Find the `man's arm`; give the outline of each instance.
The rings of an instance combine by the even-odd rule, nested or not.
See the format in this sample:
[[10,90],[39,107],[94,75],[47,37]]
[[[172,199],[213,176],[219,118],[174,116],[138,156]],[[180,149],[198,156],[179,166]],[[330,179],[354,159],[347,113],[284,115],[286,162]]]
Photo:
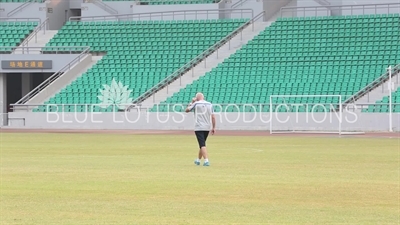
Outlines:
[[187,113],[189,113],[191,111],[192,107],[192,104],[194,103],[190,103],[187,107],[185,111]]
[[189,113],[193,108],[195,104],[196,100],[196,98],[193,98],[192,101],[187,107],[185,111],[187,113]]
[[214,134],[215,132],[216,123],[215,114],[212,114],[211,119],[212,117],[212,129],[211,133]]

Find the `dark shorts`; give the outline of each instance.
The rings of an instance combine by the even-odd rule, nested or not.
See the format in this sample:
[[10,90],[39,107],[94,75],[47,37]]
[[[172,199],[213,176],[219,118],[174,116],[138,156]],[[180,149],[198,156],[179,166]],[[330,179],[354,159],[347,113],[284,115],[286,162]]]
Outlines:
[[209,131],[195,131],[195,134],[200,148],[206,146],[206,141],[209,134]]

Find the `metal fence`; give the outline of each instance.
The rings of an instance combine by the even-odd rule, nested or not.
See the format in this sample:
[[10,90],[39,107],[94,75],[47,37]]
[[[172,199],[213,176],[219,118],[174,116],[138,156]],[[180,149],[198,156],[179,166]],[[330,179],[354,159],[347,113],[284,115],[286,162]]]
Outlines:
[[[145,112],[158,111],[163,109],[167,109],[170,111],[180,112],[187,107],[188,103],[164,103],[156,104],[151,107],[142,106],[141,104],[131,104],[105,105],[100,103],[98,104],[10,104],[10,110],[14,112],[31,112],[35,109],[43,108],[47,111],[52,112],[65,112],[72,108],[74,113],[80,111],[85,112],[93,112],[95,108],[107,108],[111,107],[114,111],[129,111],[133,112],[140,111]],[[237,111],[246,111],[246,109],[257,109],[247,112],[256,112],[261,113],[270,111],[265,111],[266,108],[270,109],[270,105],[275,109],[283,107],[291,109],[294,109],[298,107],[306,107],[309,109],[319,106],[321,108],[325,107],[325,112],[338,111],[337,108],[340,104],[339,102],[325,103],[311,103],[299,102],[295,103],[287,102],[277,102],[275,103],[213,103],[214,108],[220,111],[230,112],[229,109],[234,109]],[[368,109],[375,109],[378,114],[379,112],[379,108],[385,107],[385,106],[389,108],[389,103],[351,103],[342,107],[342,111],[362,112]],[[392,103],[393,108],[393,112],[400,113],[400,103]]]
[[78,56],[77,56],[69,62],[62,68],[58,71],[56,72],[43,82],[26,95],[17,102],[16,104],[24,104],[34,97],[37,94],[43,90],[61,76],[61,75],[70,70],[78,63],[86,57],[90,52],[90,47],[85,47],[79,54]]
[[68,21],[114,21],[137,20],[175,20],[180,19],[184,20],[191,19],[201,19],[199,18],[211,19],[216,18],[211,16],[217,16],[218,19],[221,14],[225,14],[227,13],[231,14],[240,15],[240,18],[254,18],[254,13],[252,9],[210,9],[208,10],[189,10],[167,11],[158,12],[136,13],[128,14],[108,15],[100,16],[78,17],[70,17]]
[[32,3],[42,3],[45,1],[43,0],[26,0],[23,4],[19,5],[19,6],[8,13],[7,16],[10,17],[18,12],[22,12],[21,11]]
[[345,15],[356,15],[379,14],[383,14],[400,13],[400,3],[388,3],[386,4],[374,4],[352,5],[335,5],[317,6],[295,7],[282,7],[280,11],[280,18],[291,17],[299,17],[322,16]]
[[11,22],[33,22],[37,21],[40,25],[41,23],[41,19],[39,18],[14,18],[4,17],[0,17],[0,21]]
[[85,51],[90,47],[86,46],[55,46],[39,47],[19,46],[0,46],[0,52],[10,52],[13,54],[33,54],[38,53],[42,54],[46,53],[57,54],[78,54]]

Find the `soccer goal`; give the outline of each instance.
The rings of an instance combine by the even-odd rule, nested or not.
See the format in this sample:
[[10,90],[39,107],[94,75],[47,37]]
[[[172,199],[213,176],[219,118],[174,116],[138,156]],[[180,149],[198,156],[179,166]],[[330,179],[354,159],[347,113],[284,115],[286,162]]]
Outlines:
[[360,132],[342,132],[343,114],[342,101],[343,99],[341,95],[271,95],[269,103],[270,129],[270,134],[289,133],[317,133],[336,134],[340,135],[345,134],[360,134]]

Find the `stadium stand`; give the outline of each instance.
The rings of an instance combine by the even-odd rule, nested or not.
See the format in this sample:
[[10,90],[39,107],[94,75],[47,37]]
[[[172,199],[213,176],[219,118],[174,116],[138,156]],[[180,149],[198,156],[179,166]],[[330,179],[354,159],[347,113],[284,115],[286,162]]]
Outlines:
[[[224,20],[197,20],[175,21],[131,21],[115,22],[111,21],[105,22],[68,22],[47,45],[43,50],[50,53],[53,46],[91,46],[93,52],[108,52],[105,56],[94,66],[46,102],[44,104],[99,104],[99,90],[105,84],[109,85],[114,79],[133,90],[130,97],[136,98],[201,53],[245,23],[249,19],[228,19]],[[85,106],[77,107],[70,106],[58,110],[69,111],[86,111]],[[95,111],[109,112],[114,110],[110,107],[105,109],[95,107]],[[35,110],[41,112],[46,111],[46,107],[42,106]]]
[[[386,96],[379,100],[375,102],[378,104],[374,105],[369,105],[367,109],[363,109],[363,112],[376,113],[387,113],[390,111],[389,108],[389,96]],[[392,112],[400,113],[400,88],[399,88],[394,92],[392,92],[392,104],[393,104],[392,108]]]
[[[150,111],[169,111],[173,110],[168,105],[172,103],[185,103],[198,91],[206,93],[209,100],[217,104],[233,104],[248,103],[269,104],[271,95],[340,95],[350,97],[369,83],[385,72],[387,65],[397,65],[400,61],[400,43],[398,39],[400,17],[397,13],[386,15],[370,15],[326,17],[281,18],[213,70],[169,98],[160,105],[154,106]],[[327,97],[301,98],[277,99],[277,103],[285,101],[287,103],[333,103],[338,102],[339,98]],[[269,112],[269,105],[259,105],[255,110]],[[236,107],[227,109],[221,108],[228,112],[237,111]],[[305,107],[300,107],[299,112],[305,111]],[[286,111],[285,107],[279,110]]]
[[0,21],[0,47],[4,47],[5,46],[10,48],[1,48],[0,50],[0,54],[6,54],[11,53],[12,49],[12,47],[17,46],[31,33],[38,24],[38,22],[19,22],[21,21],[12,22]]

